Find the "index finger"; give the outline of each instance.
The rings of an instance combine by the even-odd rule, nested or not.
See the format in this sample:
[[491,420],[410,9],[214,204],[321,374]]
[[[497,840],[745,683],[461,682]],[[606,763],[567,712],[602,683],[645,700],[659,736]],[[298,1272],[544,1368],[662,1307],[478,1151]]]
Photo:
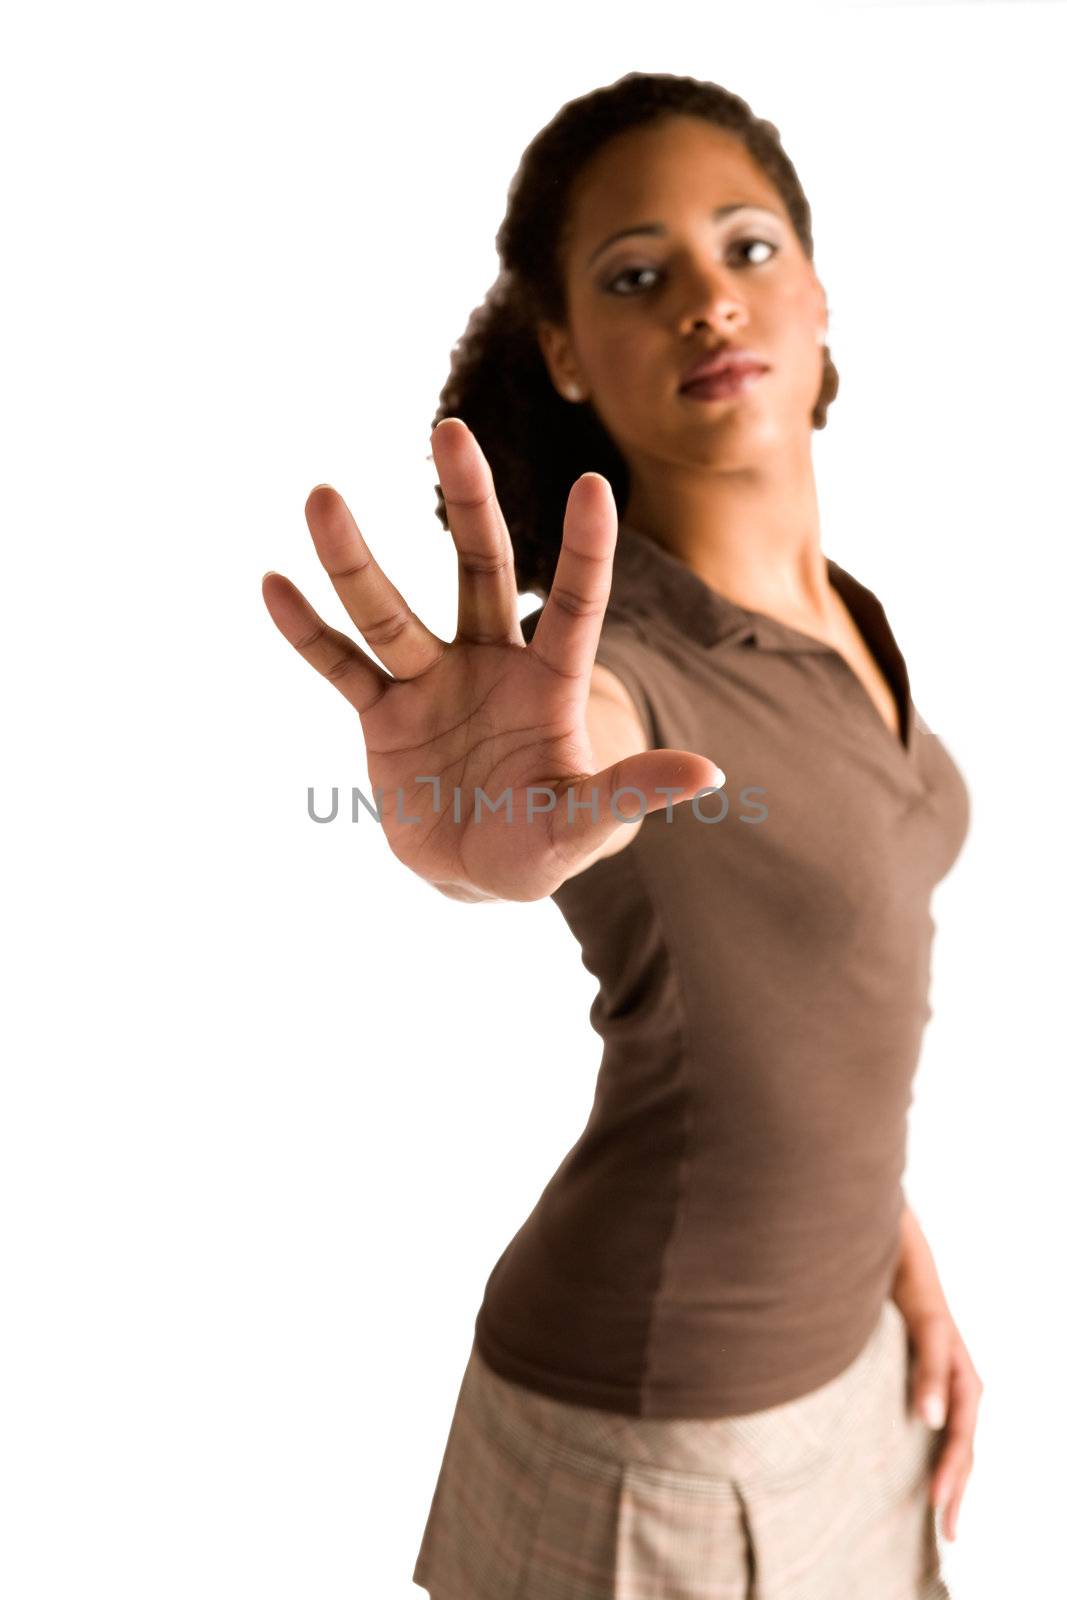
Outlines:
[[529,644],[548,665],[565,677],[590,679],[611,587],[618,526],[617,510],[609,481],[600,474],[589,470],[572,484],[564,516],[562,541],[551,587]]

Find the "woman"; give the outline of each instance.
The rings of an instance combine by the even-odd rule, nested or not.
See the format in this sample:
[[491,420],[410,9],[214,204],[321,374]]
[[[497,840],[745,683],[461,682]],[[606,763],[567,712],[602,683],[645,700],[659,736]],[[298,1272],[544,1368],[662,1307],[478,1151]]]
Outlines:
[[[269,573],[263,595],[279,630],[359,711],[383,826],[395,855],[443,892],[461,900],[554,898],[601,984],[591,1015],[605,1045],[590,1121],[490,1274],[414,1574],[435,1600],[592,1600],[598,1596],[844,1600],[945,1596],[933,1505],[951,1538],[969,1470],[980,1382],[947,1307],[927,1245],[902,1195],[906,1116],[928,998],[931,890],[959,854],[970,815],[962,776],[913,706],[906,665],[876,596],[822,552],[810,441],[837,389],[806,201],[774,128],[718,85],[635,73],[564,107],[525,152],[498,240],[503,272],[457,348],[432,439],[441,517],[459,552],[459,619],[451,644],[429,632],[378,567],[343,500],[320,485],[305,508],[317,552],[353,622],[386,668],[321,620],[289,581]],[[517,589],[538,591],[545,603],[519,626]]]

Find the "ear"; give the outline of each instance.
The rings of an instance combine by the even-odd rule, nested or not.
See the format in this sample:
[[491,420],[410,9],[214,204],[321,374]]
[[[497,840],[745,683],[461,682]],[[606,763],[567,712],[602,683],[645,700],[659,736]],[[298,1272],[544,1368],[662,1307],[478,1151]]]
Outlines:
[[820,280],[816,276],[815,280],[816,292],[816,304],[821,323],[824,343],[828,337],[828,321],[829,315],[826,292]]
[[565,330],[547,321],[539,321],[537,325],[537,337],[550,379],[561,397],[567,397],[567,391],[573,385],[584,387],[580,371],[575,360],[570,338]]

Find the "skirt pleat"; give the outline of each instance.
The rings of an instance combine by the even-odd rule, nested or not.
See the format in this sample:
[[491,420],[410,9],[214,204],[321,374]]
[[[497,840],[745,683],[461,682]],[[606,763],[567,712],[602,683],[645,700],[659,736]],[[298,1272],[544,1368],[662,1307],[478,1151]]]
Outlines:
[[942,1437],[911,1412],[907,1402],[908,1346],[906,1326],[896,1305],[888,1300],[862,1353],[836,1378],[796,1400],[758,1412],[726,1418],[651,1419],[562,1402],[500,1377],[471,1346],[412,1578],[435,1600],[952,1600],[941,1570],[940,1537],[927,1489]]

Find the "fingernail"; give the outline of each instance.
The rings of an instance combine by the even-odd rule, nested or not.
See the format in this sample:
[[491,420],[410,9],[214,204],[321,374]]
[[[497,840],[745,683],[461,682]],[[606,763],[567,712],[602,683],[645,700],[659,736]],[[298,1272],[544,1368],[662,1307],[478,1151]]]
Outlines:
[[945,1412],[944,1403],[940,1396],[932,1393],[925,1396],[921,1405],[922,1415],[930,1427],[935,1430],[939,1430],[945,1423]]

